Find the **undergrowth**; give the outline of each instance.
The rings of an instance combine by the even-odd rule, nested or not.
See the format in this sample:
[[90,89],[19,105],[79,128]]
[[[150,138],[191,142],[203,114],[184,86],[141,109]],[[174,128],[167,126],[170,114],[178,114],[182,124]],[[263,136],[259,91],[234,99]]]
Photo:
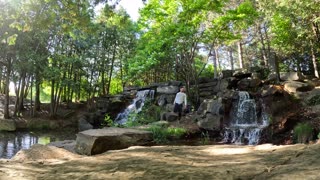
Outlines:
[[298,143],[306,143],[310,141],[311,139],[312,141],[312,134],[313,130],[312,126],[308,123],[299,123],[299,124],[295,126],[293,134],[294,136],[294,140]]

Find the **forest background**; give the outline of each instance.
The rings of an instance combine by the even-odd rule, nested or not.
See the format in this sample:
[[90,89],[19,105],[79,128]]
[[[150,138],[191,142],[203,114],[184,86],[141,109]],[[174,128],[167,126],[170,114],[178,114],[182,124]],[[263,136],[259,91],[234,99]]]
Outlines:
[[[233,70],[238,69],[251,71],[263,71],[266,77],[273,73],[278,81],[279,72],[292,70],[297,71],[299,75],[307,75],[319,78],[318,69],[320,45],[320,0],[174,0],[143,0],[144,7],[140,9],[140,17],[137,22],[133,21],[125,10],[121,8],[117,8],[119,1],[91,0],[0,0],[0,92],[5,95],[4,117],[19,116],[23,108],[23,103],[27,98],[34,101],[34,111],[40,110],[40,102],[49,101],[50,105],[50,115],[55,117],[59,103],[84,100],[89,102],[94,97],[112,95],[122,92],[124,87],[135,86],[141,86],[171,80],[179,80],[184,82],[189,96],[195,104],[199,103],[199,93],[197,87],[199,77],[219,78],[222,70],[228,69]],[[12,81],[17,99],[13,115],[9,113],[9,86]],[[104,6],[101,12],[97,15],[95,11],[97,5]]]

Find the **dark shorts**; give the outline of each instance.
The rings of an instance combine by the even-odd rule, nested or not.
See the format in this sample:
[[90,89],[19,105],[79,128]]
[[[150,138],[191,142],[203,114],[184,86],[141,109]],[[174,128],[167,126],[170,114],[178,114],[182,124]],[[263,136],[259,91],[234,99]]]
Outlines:
[[175,103],[174,108],[174,112],[177,113],[181,113],[182,112],[183,104],[181,104]]

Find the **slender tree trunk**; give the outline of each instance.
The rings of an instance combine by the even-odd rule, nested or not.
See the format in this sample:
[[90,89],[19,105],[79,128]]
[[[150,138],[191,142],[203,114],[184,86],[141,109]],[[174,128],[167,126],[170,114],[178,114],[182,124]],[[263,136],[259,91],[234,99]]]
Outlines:
[[217,55],[214,47],[214,50],[212,52],[213,61],[214,69],[214,78],[217,78],[218,76],[217,60]]
[[242,44],[240,40],[237,44],[238,46],[238,53],[239,63],[240,69],[243,69],[244,65],[243,67],[243,55]]
[[261,45],[262,46],[261,49],[262,53],[262,57],[264,64],[265,67],[269,66],[268,65],[268,60],[267,56],[266,47],[264,40],[263,34],[261,29],[261,25],[259,23],[258,27],[258,31],[260,39]]
[[299,57],[298,56],[296,64],[297,66],[297,72],[299,79],[303,79],[302,75],[301,66],[301,62]]
[[11,61],[9,58],[8,61],[6,72],[5,87],[4,85],[5,89],[5,96],[4,113],[4,117],[5,119],[9,119],[10,118],[9,109],[10,100],[9,97],[9,86],[10,82],[11,68]]
[[33,75],[31,78],[30,93],[30,116],[33,117],[34,117],[34,113],[35,115],[34,111],[35,109],[33,107],[33,88],[32,90],[33,86]]
[[4,92],[3,89],[3,79],[2,81],[3,75],[3,68],[4,67],[0,66],[0,94]]
[[22,75],[22,79],[20,93],[19,103],[18,110],[18,116],[20,116],[21,112],[24,108],[23,103],[24,105],[24,95],[26,84],[26,73],[23,73]]
[[276,77],[276,82],[280,82],[279,64],[278,56],[277,56],[275,52],[274,52],[268,57],[270,57],[269,62],[268,60],[269,64],[270,73],[275,75]]
[[264,28],[265,38],[265,42],[267,46],[266,49],[267,47],[266,52],[267,57],[268,61],[267,59],[268,64],[265,66],[268,66],[270,64],[269,61],[270,60],[272,55],[271,48],[271,43],[270,45],[271,40],[269,38],[267,27],[266,23],[265,25],[264,23],[263,30]]
[[215,50],[216,59],[217,63],[217,73],[218,75],[221,70],[221,66],[219,56],[219,47],[216,47]]
[[108,86],[107,92],[108,96],[110,92],[111,79],[112,79],[113,68],[116,54],[116,41],[113,49],[113,51],[112,58],[110,71],[109,76],[108,83],[107,88]]
[[232,72],[234,69],[234,64],[233,51],[232,47],[230,45],[229,50],[229,56],[231,67]]
[[279,70],[280,72],[279,67],[279,58],[276,54],[275,52],[273,56],[274,56],[274,64],[276,77],[276,81],[279,82],[280,82],[280,74]]
[[15,94],[16,98],[14,111],[13,115],[14,117],[18,116],[19,103],[20,99],[20,93],[19,93],[20,91],[22,79],[22,77],[20,77],[18,82],[14,82],[15,86],[14,84],[15,88]]
[[51,95],[50,110],[50,116],[53,117],[54,117],[55,113],[54,115],[55,100],[55,80],[52,80],[51,83]]
[[315,53],[315,52],[314,48],[315,50],[314,43],[311,42],[311,52],[313,65],[314,71],[314,76],[317,78],[319,78],[319,74],[317,64],[317,59]]
[[36,82],[35,80],[35,89],[36,87],[35,91],[36,90],[35,94],[35,98],[34,111],[40,111],[40,103],[41,105],[40,98],[40,83],[41,85],[40,81],[40,77],[39,73],[36,73],[35,78]]

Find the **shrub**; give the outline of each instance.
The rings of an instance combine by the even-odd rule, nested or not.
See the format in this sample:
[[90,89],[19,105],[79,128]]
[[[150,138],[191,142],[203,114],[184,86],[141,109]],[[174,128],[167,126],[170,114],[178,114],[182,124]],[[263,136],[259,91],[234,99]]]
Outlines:
[[187,133],[186,129],[182,128],[173,128],[169,127],[168,129],[167,127],[167,131],[170,137],[177,138],[179,139],[180,138]]
[[294,135],[294,139],[295,139],[297,143],[306,143],[310,141],[312,137],[312,133],[313,129],[311,125],[308,123],[299,123],[299,124],[295,126],[293,134]]
[[109,115],[107,114],[105,114],[104,121],[102,124],[103,125],[105,125],[109,127],[115,126],[114,122],[113,121]]
[[173,128],[171,127],[167,128],[155,125],[156,126],[151,126],[148,130],[152,132],[153,136],[153,138],[154,142],[159,143],[167,143],[170,138],[177,139],[181,138],[181,137],[187,133],[187,132],[185,129],[181,128]]
[[146,99],[145,104],[142,109],[141,112],[137,113],[133,113],[129,115],[128,120],[125,126],[128,127],[130,127],[142,125],[149,124],[160,120],[161,107],[158,106],[154,104],[149,100],[147,100]]
[[169,136],[168,131],[165,131],[167,130],[163,128],[158,126],[153,126],[148,129],[148,130],[152,132],[153,137],[153,141],[159,144],[160,143],[164,143],[168,142],[168,138]]
[[204,145],[208,145],[210,141],[210,136],[208,132],[209,131],[204,131],[206,132],[202,132],[201,135],[201,144]]

